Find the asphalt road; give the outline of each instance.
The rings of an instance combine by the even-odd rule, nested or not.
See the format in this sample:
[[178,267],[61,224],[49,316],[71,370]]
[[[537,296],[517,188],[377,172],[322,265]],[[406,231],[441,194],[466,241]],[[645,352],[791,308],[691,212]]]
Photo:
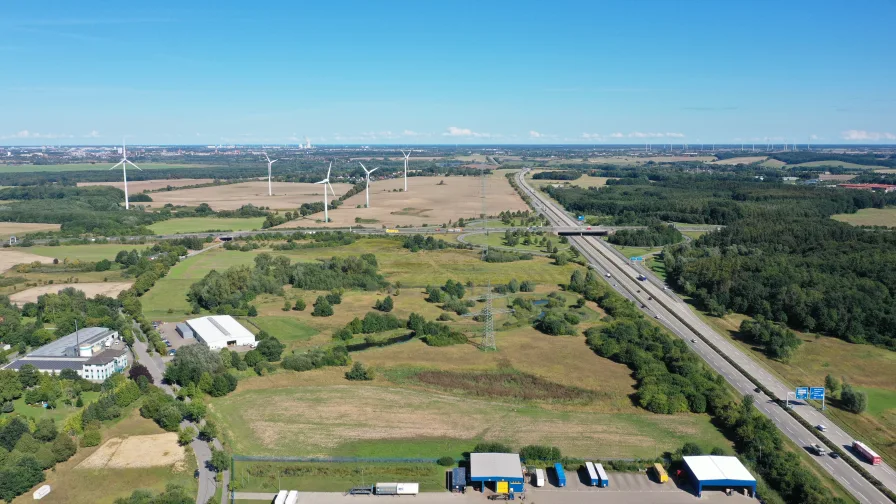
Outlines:
[[[816,436],[821,433],[808,430],[778,406],[774,399],[755,392],[751,381],[702,340],[709,341],[781,399],[791,390],[699,319],[686,304],[669,291],[665,291],[654,282],[636,280],[639,274],[653,276],[650,271],[632,266],[631,262],[615,254],[610,245],[597,238],[572,236],[568,239],[588,260],[592,267],[607,279],[615,289],[632,301],[650,316],[654,317],[676,335],[688,342],[694,351],[719,373],[740,393],[754,395],[757,409],[772,420],[782,433],[802,447],[821,442]],[[812,458],[861,503],[884,503],[890,500],[843,460],[823,456]],[[517,176],[518,182],[530,195],[537,208],[555,226],[575,225],[576,221],[526,184],[523,170]],[[842,446],[851,444],[851,438],[837,426],[833,425],[811,406],[800,403],[793,410],[813,425],[823,423],[829,428],[825,434],[830,440]],[[896,474],[888,465],[872,466],[861,460],[865,468],[891,489],[896,489]],[[608,272],[612,278],[606,278]]]
[[[196,438],[190,443],[196,457],[199,472],[196,504],[206,504],[211,496],[215,495],[217,487],[215,479],[215,473],[209,469],[209,463],[211,459],[211,450],[207,442]],[[155,384],[171,395],[176,395],[169,385],[163,383],[163,372],[165,365],[158,356],[150,356],[147,350],[147,344],[137,340],[133,346],[134,352],[139,362],[147,367],[154,380]],[[221,444],[216,438],[214,442],[216,449],[221,449]],[[190,422],[184,421],[181,426],[194,425],[198,432],[198,427]],[[229,481],[227,471],[223,475],[223,481]]]

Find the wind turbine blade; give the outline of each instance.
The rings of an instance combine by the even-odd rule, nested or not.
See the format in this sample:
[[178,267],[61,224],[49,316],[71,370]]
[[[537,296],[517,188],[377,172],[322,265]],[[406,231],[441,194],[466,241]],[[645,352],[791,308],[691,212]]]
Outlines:
[[380,167],[377,167],[373,169],[368,172],[368,173],[372,173],[378,169]]
[[269,162],[272,164],[278,161],[278,159],[276,159],[274,160]]
[[327,188],[328,186],[330,190],[334,197],[336,196],[335,192],[332,187],[332,186],[328,180],[326,184]]
[[324,184],[328,183],[328,180],[323,180],[321,181],[313,183],[315,184]]
[[129,160],[125,160],[122,162],[126,162],[128,164],[141,171],[143,171],[141,168],[130,161]]
[[123,161],[121,161],[119,162],[109,169],[110,170],[114,169],[120,166],[125,162]]
[[365,166],[364,164],[359,161],[359,164],[365,172],[369,172],[368,171]]
[[267,162],[269,163],[271,162],[267,154],[265,153],[263,153],[264,156]]
[[329,163],[329,165],[326,180],[329,181],[332,166],[332,162]]

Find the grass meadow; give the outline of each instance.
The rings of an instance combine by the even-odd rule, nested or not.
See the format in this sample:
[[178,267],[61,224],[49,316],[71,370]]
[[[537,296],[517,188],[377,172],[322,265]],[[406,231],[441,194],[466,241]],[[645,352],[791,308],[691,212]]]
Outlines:
[[121,243],[108,244],[72,245],[48,246],[37,246],[29,247],[27,251],[34,254],[55,258],[59,258],[60,262],[67,258],[71,260],[75,259],[92,262],[99,261],[103,259],[114,260],[117,253],[122,250],[129,251],[135,249],[139,252],[148,247],[145,243],[144,245]]
[[860,210],[852,214],[841,214],[833,215],[832,218],[839,221],[854,225],[879,226],[896,227],[896,207],[889,207],[881,209],[869,208]]
[[228,218],[206,217],[196,217],[192,218],[187,218],[171,219],[155,223],[149,227],[155,234],[160,235],[187,233],[196,233],[210,231],[233,231],[256,230],[261,229],[264,219],[263,217],[251,218]]

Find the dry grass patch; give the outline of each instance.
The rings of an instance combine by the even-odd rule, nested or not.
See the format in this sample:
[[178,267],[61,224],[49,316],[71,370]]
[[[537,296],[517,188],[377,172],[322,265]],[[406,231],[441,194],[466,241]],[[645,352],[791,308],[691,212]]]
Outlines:
[[742,156],[744,157],[739,157],[717,160],[712,162],[711,164],[728,165],[746,164],[750,164],[765,161],[767,158],[767,156]]
[[38,262],[46,264],[52,263],[53,258],[21,251],[20,249],[0,249],[0,273],[4,273],[16,265],[26,263]]
[[0,222],[0,240],[4,241],[8,241],[11,236],[16,236],[20,238],[27,233],[41,232],[50,231],[48,232],[59,231],[61,226],[58,224],[34,223],[22,223]]
[[176,432],[151,435],[133,436],[122,438],[112,438],[107,441],[91,455],[80,463],[75,469],[116,469],[158,467],[171,467],[178,471],[183,470],[184,466],[185,453],[184,448],[178,445]]
[[[357,226],[355,219],[376,219],[380,225],[389,227],[427,224],[437,226],[462,217],[466,219],[478,218],[482,210],[481,177],[412,177],[408,178],[408,192],[399,191],[404,187],[404,179],[371,180],[370,197],[371,208],[355,208],[366,204],[364,192],[348,198],[340,208],[329,212],[330,226]],[[518,211],[526,210],[527,206],[502,175],[492,174],[486,178],[486,188],[488,199],[488,214],[496,214],[503,210]],[[316,214],[307,219],[294,220],[278,227],[285,228],[312,226],[324,226],[324,222],[316,223],[315,219],[322,219],[322,214]]]
[[[166,204],[195,206],[203,202],[208,203],[214,210],[233,210],[250,203],[256,206],[265,206],[275,209],[294,210],[304,203],[323,201],[322,185],[303,183],[273,182],[273,196],[268,196],[268,181],[258,181],[199,188],[185,189],[152,193],[153,202],[146,205],[153,208],[160,208]],[[350,184],[337,183],[332,186],[338,196],[352,188]]]
[[36,302],[40,295],[51,293],[56,293],[65,288],[72,287],[85,293],[89,299],[98,295],[103,295],[111,297],[116,297],[118,293],[129,288],[133,282],[99,282],[97,283],[79,283],[61,284],[57,283],[35,287],[15,293],[10,296],[10,300],[15,304],[20,305],[30,302]]

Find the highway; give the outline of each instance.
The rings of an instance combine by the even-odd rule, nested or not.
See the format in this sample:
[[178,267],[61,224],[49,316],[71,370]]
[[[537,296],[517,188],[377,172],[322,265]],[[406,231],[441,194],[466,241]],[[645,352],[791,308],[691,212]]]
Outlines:
[[[578,249],[589,262],[616,290],[639,306],[649,316],[655,318],[677,336],[687,342],[696,353],[718,372],[742,395],[752,394],[756,398],[755,405],[759,411],[772,420],[782,433],[802,448],[814,443],[823,444],[816,436],[822,434],[815,430],[810,431],[780,407],[773,397],[754,391],[755,386],[748,378],[706,343],[707,340],[779,398],[784,398],[791,390],[705,323],[682,301],[670,291],[659,287],[663,284],[647,269],[633,266],[629,260],[620,255],[608,244],[598,238],[569,236],[569,242]],[[888,498],[842,459],[834,459],[828,456],[812,456],[814,460],[861,503],[878,503],[891,502]],[[793,410],[813,425],[822,424],[827,426],[826,436],[855,458],[873,475],[891,489],[896,489],[896,473],[887,465],[872,466],[861,459],[856,458],[848,447],[853,439],[809,405],[800,402]],[[526,170],[517,173],[517,182],[530,196],[536,208],[555,226],[574,226],[578,223],[546,197],[529,186],[524,177]],[[646,274],[651,281],[637,281],[638,274]]]

